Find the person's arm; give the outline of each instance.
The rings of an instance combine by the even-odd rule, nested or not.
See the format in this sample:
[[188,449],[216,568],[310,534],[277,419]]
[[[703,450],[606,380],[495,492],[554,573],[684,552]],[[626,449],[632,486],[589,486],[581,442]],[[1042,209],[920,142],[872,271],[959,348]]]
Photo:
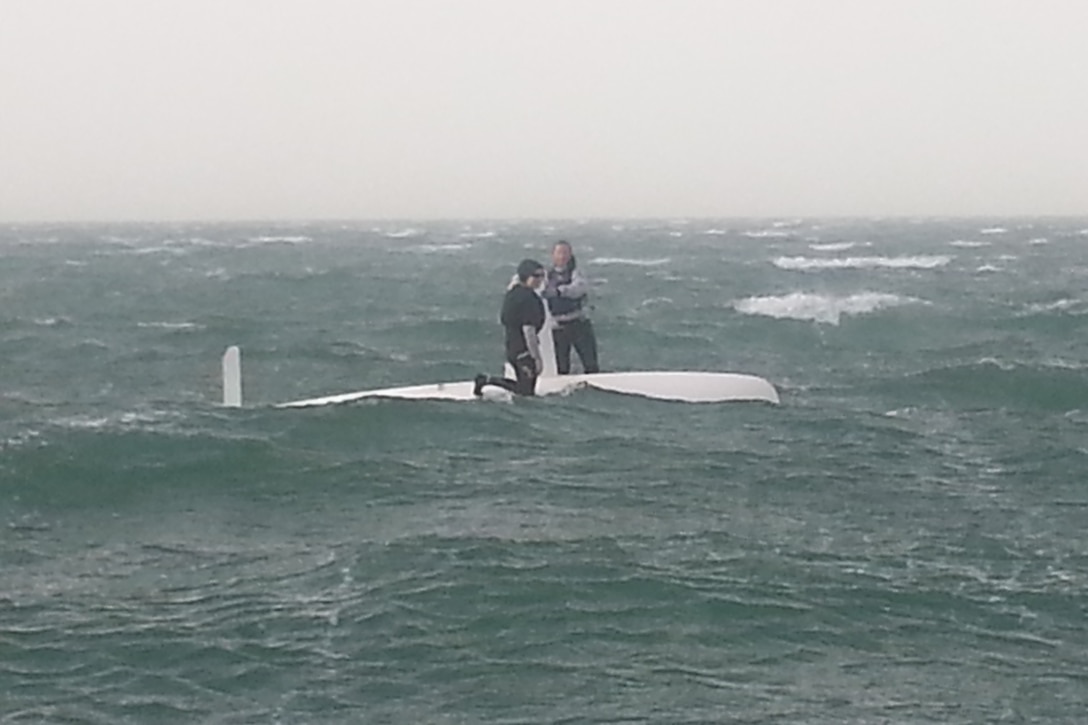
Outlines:
[[521,329],[527,348],[535,363],[536,371],[538,375],[543,371],[543,359],[541,354],[539,340],[536,328],[531,325],[523,325]]
[[521,331],[529,354],[533,358],[537,376],[543,372],[543,361],[538,334],[538,330],[542,327],[545,321],[545,311],[543,301],[537,296],[535,292],[529,291],[529,293],[523,296],[523,306],[521,310]]
[[560,296],[573,299],[577,299],[586,296],[590,290],[589,282],[579,269],[575,269],[572,273],[571,278],[571,283],[566,285],[559,285],[558,290]]

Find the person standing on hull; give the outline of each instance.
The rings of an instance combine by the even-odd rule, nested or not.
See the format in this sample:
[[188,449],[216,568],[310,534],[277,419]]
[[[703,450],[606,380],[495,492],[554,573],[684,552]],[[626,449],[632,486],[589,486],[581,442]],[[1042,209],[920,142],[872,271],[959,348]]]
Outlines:
[[543,265],[531,259],[525,259],[517,266],[517,275],[505,295],[499,319],[505,329],[505,346],[506,358],[515,371],[516,379],[489,376],[482,374],[477,375],[474,382],[474,394],[481,397],[484,386],[490,385],[501,387],[517,395],[534,396],[537,379],[544,368],[538,335],[546,320],[545,305],[536,291],[546,275]]
[[596,337],[586,310],[590,282],[578,269],[571,245],[565,241],[559,241],[552,248],[552,266],[547,275],[547,284],[543,294],[555,323],[553,331],[557,372],[562,375],[570,373],[572,346],[578,354],[585,373],[599,373]]

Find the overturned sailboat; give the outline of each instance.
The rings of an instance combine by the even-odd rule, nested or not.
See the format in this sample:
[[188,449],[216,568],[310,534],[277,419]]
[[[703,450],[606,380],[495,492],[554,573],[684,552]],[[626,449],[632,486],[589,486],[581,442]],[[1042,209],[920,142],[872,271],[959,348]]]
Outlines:
[[[750,374],[688,371],[648,371],[592,373],[557,375],[552,330],[554,323],[549,314],[540,334],[540,350],[544,363],[535,391],[538,396],[569,393],[580,388],[586,388],[663,400],[697,403],[740,401],[760,401],[779,404],[779,396],[774,386],[765,379]],[[474,381],[463,381],[405,386],[350,392],[276,404],[280,408],[298,408],[340,404],[370,398],[465,401],[482,399],[474,394]],[[223,382],[223,405],[229,407],[242,406],[241,357],[239,346],[230,346],[222,358]],[[505,390],[489,387],[482,397],[486,399],[510,399],[512,395]],[[507,377],[513,377],[513,372],[507,364]]]

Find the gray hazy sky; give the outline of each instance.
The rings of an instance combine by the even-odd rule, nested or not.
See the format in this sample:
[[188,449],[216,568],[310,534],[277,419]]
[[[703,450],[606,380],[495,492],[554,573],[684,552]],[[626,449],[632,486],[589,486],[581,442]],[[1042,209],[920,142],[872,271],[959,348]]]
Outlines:
[[1088,0],[0,0],[0,221],[235,219],[865,215],[1088,214]]

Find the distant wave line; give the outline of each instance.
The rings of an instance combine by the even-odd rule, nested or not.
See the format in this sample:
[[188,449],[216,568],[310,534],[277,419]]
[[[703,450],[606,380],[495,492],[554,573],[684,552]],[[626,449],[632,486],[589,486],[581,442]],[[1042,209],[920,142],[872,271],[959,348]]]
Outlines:
[[946,265],[951,261],[951,257],[944,255],[921,255],[917,256],[885,257],[854,257],[827,259],[816,259],[804,257],[777,257],[772,263],[779,268],[790,270],[886,268],[901,269],[932,269]]
[[591,260],[592,264],[603,265],[622,265],[645,266],[659,266],[667,264],[671,261],[670,257],[647,259],[642,259],[615,257],[599,257]]
[[815,251],[844,251],[853,248],[858,244],[855,242],[845,242],[823,243],[814,242],[814,243],[809,244],[809,248]]

